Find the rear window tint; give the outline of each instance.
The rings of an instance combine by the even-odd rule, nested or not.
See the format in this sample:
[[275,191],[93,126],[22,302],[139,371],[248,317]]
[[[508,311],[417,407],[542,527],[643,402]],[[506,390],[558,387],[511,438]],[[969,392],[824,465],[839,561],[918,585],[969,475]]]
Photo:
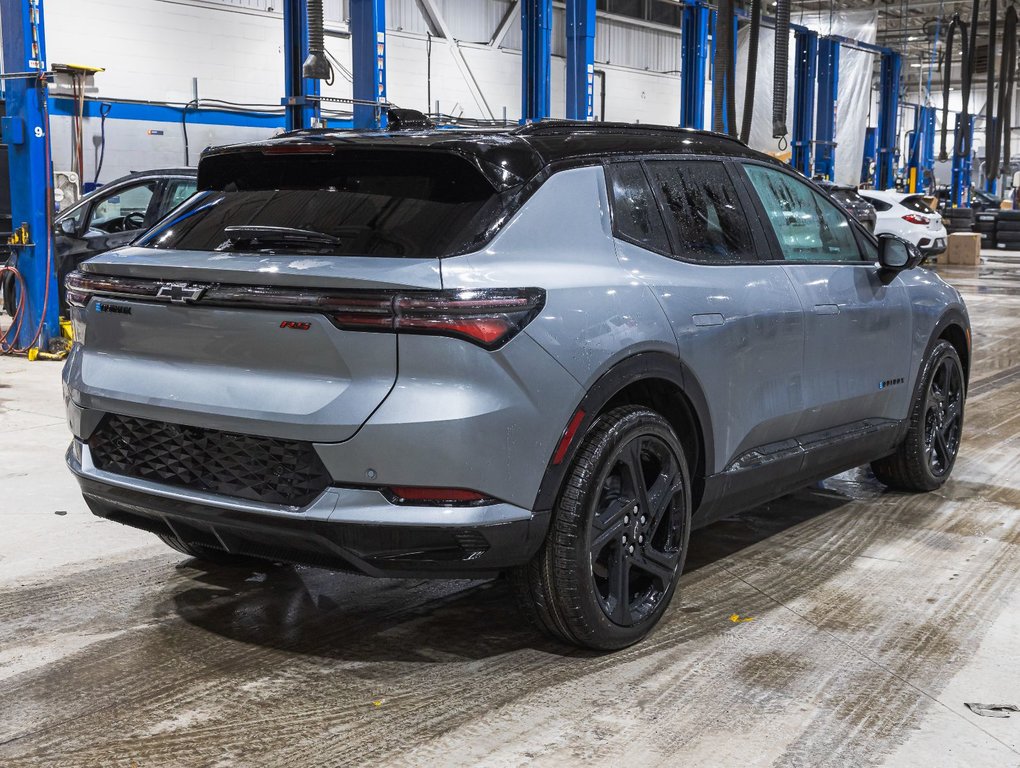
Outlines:
[[916,212],[929,215],[933,213],[932,209],[924,203],[923,197],[919,195],[909,196],[901,200],[901,205]]
[[638,162],[612,164],[607,168],[610,184],[615,234],[623,239],[661,253],[669,253],[670,247],[663,221],[645,175]]
[[[456,155],[437,152],[340,152],[335,155],[296,155],[264,156],[250,153],[212,158],[214,167],[201,169],[204,192],[143,238],[139,245],[156,248],[210,251],[225,250],[300,252],[345,256],[434,257],[459,252],[481,239],[500,204],[498,194],[474,166]],[[238,241],[236,228],[261,231],[261,238]],[[322,237],[308,238],[272,235],[285,230],[293,234],[297,230]]]
[[891,210],[892,204],[878,198],[868,197],[866,195],[866,199],[872,204],[876,211],[883,212]]
[[722,163],[715,161],[685,161],[653,160],[646,164],[653,186],[663,203],[667,218],[671,220],[677,244],[678,255],[684,258],[707,263],[752,261],[755,255],[747,222],[737,196],[735,187]]

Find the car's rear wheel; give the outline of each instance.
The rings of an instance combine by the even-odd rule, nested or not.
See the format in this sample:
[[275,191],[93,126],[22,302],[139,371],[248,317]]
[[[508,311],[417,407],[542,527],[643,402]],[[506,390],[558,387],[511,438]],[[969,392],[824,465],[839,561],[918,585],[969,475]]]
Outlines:
[[157,537],[171,548],[181,553],[207,563],[226,566],[243,567],[255,565],[268,565],[267,561],[241,555],[233,554],[220,550],[185,543],[172,534],[156,533]]
[[872,468],[877,478],[891,488],[910,491],[929,491],[940,487],[951,474],[959,449],[962,432],[965,398],[964,374],[958,353],[949,341],[940,340],[927,358],[921,374],[921,385],[915,395],[907,436],[892,455],[872,463]]
[[640,406],[622,406],[599,416],[586,434],[561,489],[545,544],[533,561],[509,574],[524,610],[539,627],[560,640],[599,650],[619,649],[639,641],[657,624],[670,602],[680,576],[687,551],[691,514],[690,480],[684,451],[673,429],[661,415]]

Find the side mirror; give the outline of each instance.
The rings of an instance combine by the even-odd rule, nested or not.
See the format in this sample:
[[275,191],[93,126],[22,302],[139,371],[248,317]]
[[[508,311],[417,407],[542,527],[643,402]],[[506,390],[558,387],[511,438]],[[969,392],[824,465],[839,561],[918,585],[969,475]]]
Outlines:
[[922,261],[923,256],[916,246],[897,236],[890,234],[883,234],[878,236],[879,244],[879,263],[882,269],[897,272],[914,268]]
[[57,227],[58,233],[73,236],[76,232],[76,224],[74,220],[70,218],[66,218],[58,222]]

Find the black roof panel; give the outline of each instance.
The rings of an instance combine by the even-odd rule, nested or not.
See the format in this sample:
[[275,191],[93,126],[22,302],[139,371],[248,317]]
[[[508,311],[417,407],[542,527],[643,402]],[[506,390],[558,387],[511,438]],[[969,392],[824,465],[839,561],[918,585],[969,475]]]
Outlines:
[[395,150],[424,149],[455,152],[475,162],[497,187],[506,188],[527,181],[549,164],[559,161],[632,154],[645,155],[654,153],[712,155],[772,160],[769,156],[751,149],[736,139],[713,132],[654,125],[557,120],[544,120],[513,128],[438,128],[408,131],[355,131],[324,129],[293,131],[265,141],[210,149],[203,153],[203,159],[237,153],[279,150],[288,145],[331,144],[339,148],[355,150],[391,149]]

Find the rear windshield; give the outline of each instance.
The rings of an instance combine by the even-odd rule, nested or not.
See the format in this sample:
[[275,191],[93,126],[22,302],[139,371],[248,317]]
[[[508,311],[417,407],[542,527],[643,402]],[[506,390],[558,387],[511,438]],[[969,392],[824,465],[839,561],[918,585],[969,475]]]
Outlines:
[[201,192],[137,242],[143,247],[208,251],[300,252],[344,256],[438,257],[462,251],[482,239],[500,204],[499,195],[476,168],[459,156],[438,152],[340,152],[336,154],[273,155],[247,153],[211,157],[200,168]]
[[929,206],[925,204],[923,197],[919,195],[905,197],[901,202],[901,205],[916,212],[930,215],[934,212]]

